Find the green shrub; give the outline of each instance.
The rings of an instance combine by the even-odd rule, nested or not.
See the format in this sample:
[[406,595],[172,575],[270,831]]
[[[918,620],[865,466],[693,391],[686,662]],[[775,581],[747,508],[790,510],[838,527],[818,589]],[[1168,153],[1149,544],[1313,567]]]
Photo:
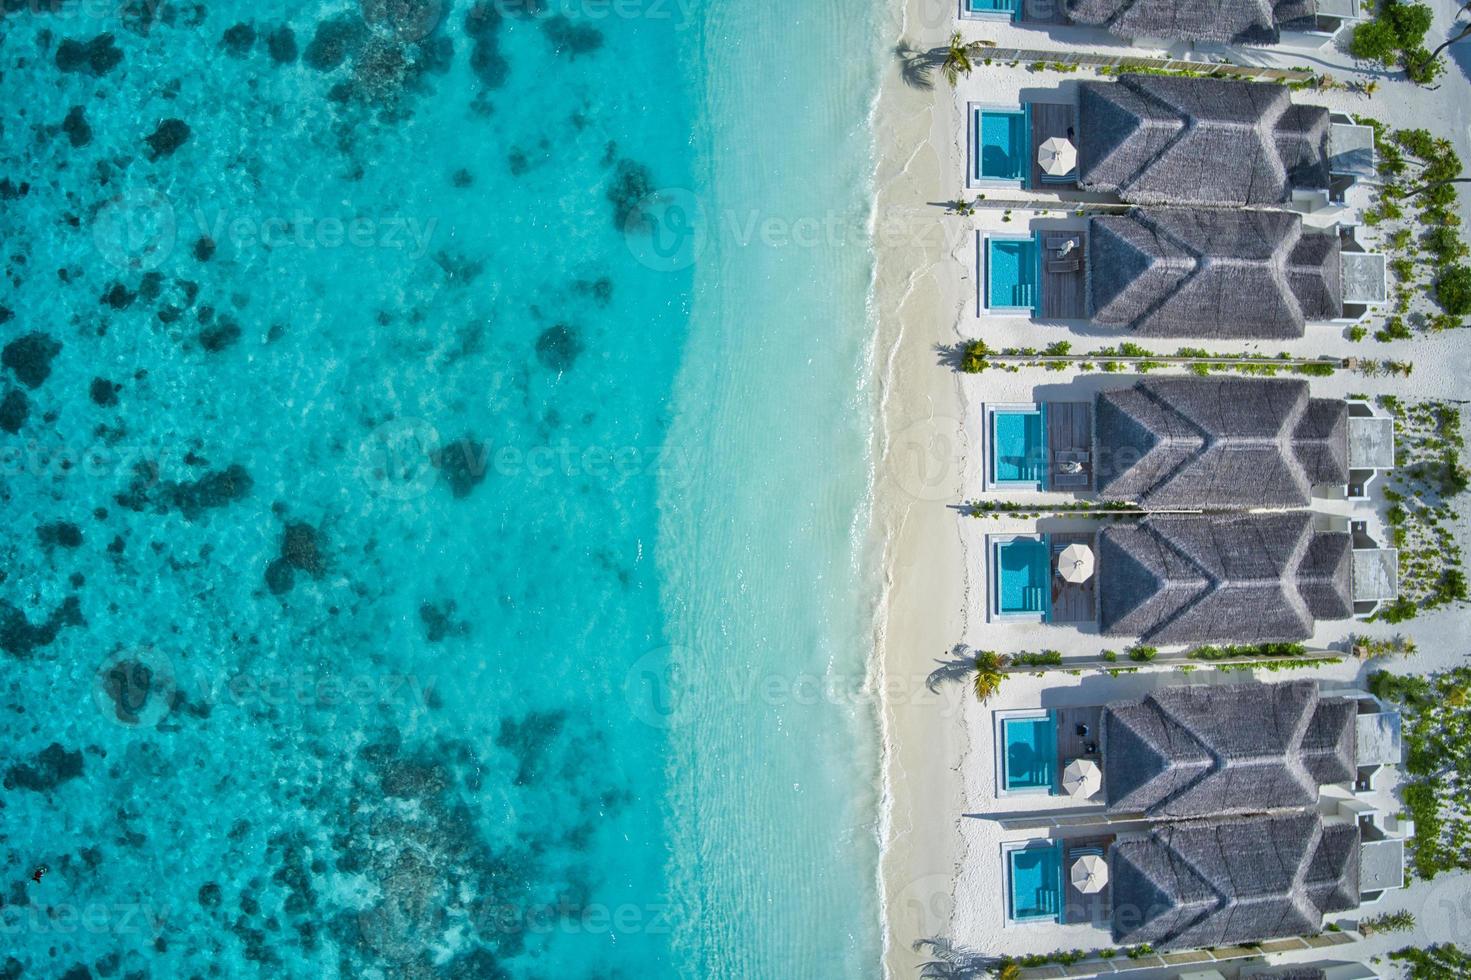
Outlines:
[[1349,46],[1350,53],[1360,59],[1377,61],[1387,66],[1392,66],[1397,59],[1399,44],[1395,29],[1387,20],[1377,19],[1360,24],[1354,29]]
[[983,340],[976,339],[965,342],[961,351],[961,370],[967,373],[979,373],[987,368],[986,361],[991,352]]
[[1471,313],[1471,267],[1460,265],[1445,271],[1436,282],[1435,288],[1437,301],[1448,313],[1458,316],[1464,316]]
[[1405,66],[1407,77],[1416,84],[1427,85],[1435,81],[1444,72],[1445,64],[1440,58],[1433,58],[1429,50],[1421,44],[1405,52]]
[[1418,3],[1407,3],[1391,0],[1384,7],[1381,13],[1381,19],[1389,23],[1401,50],[1408,52],[1421,45],[1432,24],[1433,16],[1431,9],[1427,5]]
[[1157,648],[1148,646],[1139,645],[1129,648],[1128,653],[1130,659],[1136,662],[1149,662],[1154,660],[1157,656],[1158,652]]

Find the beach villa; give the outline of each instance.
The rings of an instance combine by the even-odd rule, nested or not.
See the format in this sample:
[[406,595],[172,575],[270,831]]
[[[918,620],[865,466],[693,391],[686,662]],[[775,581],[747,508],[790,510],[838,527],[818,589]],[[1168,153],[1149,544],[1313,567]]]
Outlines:
[[[1148,943],[1162,949],[1235,944],[1319,931],[1323,914],[1351,910],[1405,884],[1405,839],[1414,828],[1396,815],[1399,804],[1375,775],[1402,760],[1399,716],[1362,690],[1325,691],[1311,680],[1282,683],[1166,687],[1137,700],[1091,706],[998,713],[998,791],[1010,794],[1010,770],[1019,766],[1033,783],[1050,779],[1048,793],[1104,806],[1101,812],[1056,819],[1061,838],[1016,842],[1002,848],[1010,924],[1045,920],[1108,923],[1118,944]],[[1282,915],[1284,900],[1297,912]]]
[[1351,116],[1312,105],[1294,103],[1286,85],[1230,79],[1123,74],[1113,81],[1089,80],[1068,84],[1049,99],[1035,98],[1017,106],[974,102],[968,104],[969,187],[1009,186],[1052,192],[1065,199],[1111,200],[1126,204],[1290,208],[1309,215],[1333,216],[1351,185],[1376,173],[1374,131]]
[[1302,215],[1291,211],[1249,211],[1142,209],[1116,216],[1037,220],[1030,235],[978,233],[978,314],[1020,316],[1043,321],[1085,321],[1142,338],[1287,339],[1302,337],[1309,323],[1346,325],[1356,322],[1388,299],[1387,256],[1362,249],[1351,226],[1314,227],[1304,223]]
[[1133,504],[1144,510],[1211,510],[1309,506],[1314,498],[1362,499],[1377,474],[1394,466],[1394,423],[1364,401],[1312,398],[1307,381],[1293,378],[1142,378],[1131,386],[1095,392],[1077,400],[1059,398],[1037,403],[1004,403],[985,406],[985,485],[988,490],[1039,490],[1094,494],[1101,501]]
[[1111,34],[1155,47],[1170,41],[1211,42],[1226,44],[1263,45],[1284,44],[1312,49],[1329,44],[1345,24],[1358,22],[1364,15],[1357,0],[1062,0],[1060,5],[1066,23],[1107,29]]

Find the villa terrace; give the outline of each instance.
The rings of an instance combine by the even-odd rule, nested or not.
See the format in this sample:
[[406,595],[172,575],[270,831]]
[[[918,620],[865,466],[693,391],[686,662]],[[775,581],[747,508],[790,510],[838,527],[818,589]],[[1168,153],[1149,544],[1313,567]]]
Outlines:
[[1394,466],[1393,419],[1380,416],[1365,402],[1312,398],[1307,381],[1293,379],[1209,378],[1144,378],[1131,387],[1097,391],[1088,401],[1060,398],[1040,403],[1004,403],[985,406],[988,445],[985,487],[989,490],[1040,490],[1070,492],[1157,510],[1202,510],[1309,506],[1314,498],[1363,499],[1377,474]]
[[970,103],[968,113],[970,160],[966,185],[973,188],[1015,187],[1079,202],[1285,208],[1322,220],[1338,220],[1347,188],[1377,175],[1373,130],[1352,118],[1317,106],[1293,103],[1285,85],[1226,79],[1124,74],[1115,81],[1074,81],[1018,105]]
[[1310,49],[1329,45],[1343,28],[1364,18],[1356,0],[1274,0],[1266,4],[1254,0],[1100,0],[961,0],[961,17],[969,19],[1010,20],[1036,27],[1072,26],[1081,30],[1106,30],[1111,36],[1158,47],[1170,41],[1208,42],[1253,45],[1283,44]]

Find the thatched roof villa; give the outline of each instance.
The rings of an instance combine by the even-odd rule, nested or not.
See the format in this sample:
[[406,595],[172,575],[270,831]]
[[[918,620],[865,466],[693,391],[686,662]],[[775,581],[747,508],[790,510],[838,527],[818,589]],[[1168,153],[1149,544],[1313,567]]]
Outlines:
[[1354,822],[1327,823],[1317,813],[1307,812],[1290,815],[1166,824],[1155,827],[1147,836],[1117,840],[1108,850],[1113,939],[1118,945],[1148,943],[1159,949],[1218,947],[1321,932],[1325,914],[1352,910],[1360,905],[1360,830]]
[[[1054,491],[1095,492],[1103,502],[1136,504],[1140,509],[1200,511],[1306,507],[1316,498],[1363,499],[1376,475],[1395,466],[1393,421],[1364,401],[1314,398],[1305,379],[1210,377],[1141,378],[1131,387],[1080,394],[1077,400],[1059,396],[1035,406],[986,406],[987,417],[1012,411],[1034,412],[1046,419],[1032,462],[1046,472],[1045,487]],[[1014,450],[999,445],[994,426],[987,424],[992,456]]]
[[1154,516],[1135,524],[1107,526],[1098,535],[1098,625],[1103,635],[1129,637],[1156,644],[1252,643],[1301,641],[1312,637],[1318,620],[1347,619],[1355,614],[1353,535],[1345,532],[1317,530],[1310,512],[1285,512],[1214,516]]
[[1116,35],[1128,38],[1152,38],[1264,45],[1278,43],[1283,30],[1309,31],[1317,29],[1318,0],[1065,0],[1066,14],[1073,23],[1104,27]]
[[1084,190],[1116,194],[1125,202],[1141,204],[1196,204],[1229,207],[1281,205],[1298,189],[1322,190],[1330,187],[1330,120],[1327,108],[1293,104],[1286,86],[1233,80],[1124,74],[1116,82],[1086,81],[1079,83],[1078,122],[1078,183]]
[[1195,337],[1215,339],[1289,339],[1302,337],[1307,323],[1345,318],[1342,244],[1337,230],[1305,228],[1300,214],[1280,211],[1138,210],[1123,216],[1092,217],[1089,227],[1087,289],[1094,323],[1119,327],[1144,337]]
[[1347,401],[1312,397],[1307,382],[1299,379],[1223,378],[1147,378],[1130,388],[1099,392],[1094,399],[1095,486],[1103,501],[1130,502],[1149,510],[1238,509],[1308,506],[1315,488],[1347,485],[1352,467],[1385,460],[1355,460],[1351,451],[1350,430],[1379,420],[1351,415]]
[[1141,814],[1155,820],[1262,813],[1279,809],[1315,807],[1323,785],[1353,783],[1357,777],[1361,698],[1321,696],[1317,683],[1305,680],[1286,683],[1167,687],[1151,693],[1140,700],[1109,703],[1102,710],[1098,726],[1107,810],[1115,814]]

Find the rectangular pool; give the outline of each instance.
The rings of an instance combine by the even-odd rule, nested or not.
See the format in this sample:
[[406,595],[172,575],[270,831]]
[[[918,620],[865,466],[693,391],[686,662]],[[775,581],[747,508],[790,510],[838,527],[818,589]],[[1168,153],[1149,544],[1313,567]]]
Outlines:
[[1033,790],[1053,790],[1055,786],[1057,763],[1056,724],[1051,715],[1003,719],[1001,726],[1003,745],[1003,786],[1006,791]]
[[999,543],[995,546],[993,560],[995,584],[994,593],[995,611],[1001,615],[1039,615],[1045,620],[1050,608],[1051,563],[1049,544],[1045,538],[1018,537]]
[[1061,859],[1060,846],[1054,842],[1044,846],[1019,848],[1008,853],[1009,917],[1015,922],[1057,921],[1061,910]]
[[1040,283],[1040,249],[1036,239],[986,238],[986,303],[989,310],[1028,310],[1034,314],[1039,305]]
[[1046,473],[1046,458],[1044,410],[1040,408],[1034,410],[997,410],[991,414],[991,483],[998,485],[1024,485],[1042,489]]
[[1018,0],[968,0],[967,9],[974,13],[990,15],[1003,15],[1015,19],[1018,9]]
[[976,142],[975,153],[975,177],[984,180],[1000,180],[1025,182],[1029,172],[1030,130],[1026,109],[976,109],[975,111],[974,129]]

